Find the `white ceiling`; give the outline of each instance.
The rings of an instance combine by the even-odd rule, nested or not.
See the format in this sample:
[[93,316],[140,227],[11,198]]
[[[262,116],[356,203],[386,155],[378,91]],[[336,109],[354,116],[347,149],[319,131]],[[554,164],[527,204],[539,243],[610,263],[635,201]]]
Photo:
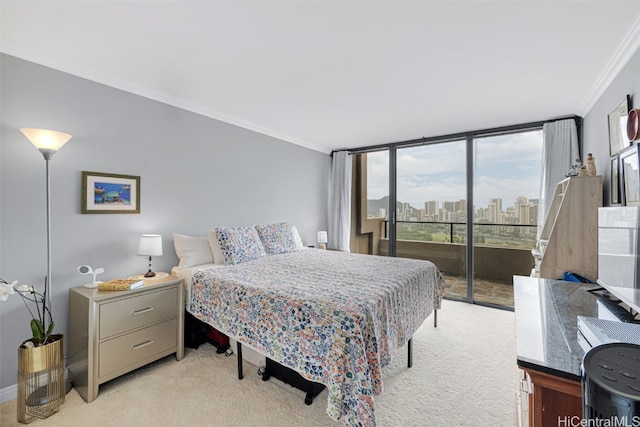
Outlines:
[[542,120],[573,114],[584,115],[640,45],[640,0],[618,1],[148,1],[1,1],[1,52],[12,55],[324,152]]

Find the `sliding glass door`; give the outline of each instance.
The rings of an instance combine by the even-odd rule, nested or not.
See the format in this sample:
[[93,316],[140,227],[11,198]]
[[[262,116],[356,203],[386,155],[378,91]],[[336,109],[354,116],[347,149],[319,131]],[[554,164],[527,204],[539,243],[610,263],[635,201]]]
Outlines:
[[477,138],[473,142],[474,223],[473,232],[473,266],[474,271],[473,300],[477,302],[513,307],[512,275],[530,275],[532,260],[531,250],[536,247],[536,238],[542,143],[542,129],[523,132]]
[[476,136],[469,134],[457,138],[404,147],[394,146],[368,154],[362,177],[366,182],[367,215],[361,231],[368,236],[365,253],[369,253],[430,260],[439,267],[446,280],[445,297],[501,307],[513,307],[512,275],[529,275],[533,264],[532,250],[536,243],[539,186],[543,135],[540,127]]
[[466,300],[468,296],[465,262],[467,249],[466,226],[467,219],[466,208],[467,189],[466,180],[466,140],[397,149],[396,184],[396,256],[430,260],[447,274],[447,296]]

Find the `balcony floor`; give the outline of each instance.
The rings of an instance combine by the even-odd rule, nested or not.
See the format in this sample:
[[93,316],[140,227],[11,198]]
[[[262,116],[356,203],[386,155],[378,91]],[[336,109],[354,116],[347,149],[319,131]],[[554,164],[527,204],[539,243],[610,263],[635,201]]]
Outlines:
[[[508,307],[514,307],[513,287],[513,283],[508,283],[476,278],[474,282],[474,301],[479,302],[491,303]],[[466,299],[467,289],[466,277],[443,275],[445,280],[445,296],[456,298]]]

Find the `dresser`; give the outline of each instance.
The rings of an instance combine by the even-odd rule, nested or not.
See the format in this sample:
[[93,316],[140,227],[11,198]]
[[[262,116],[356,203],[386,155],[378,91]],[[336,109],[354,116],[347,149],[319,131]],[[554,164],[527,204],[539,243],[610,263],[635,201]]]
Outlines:
[[521,370],[522,378],[518,395],[518,426],[544,427],[562,425],[569,425],[582,417],[581,366],[585,353],[578,341],[577,315],[616,321],[634,322],[631,314],[619,306],[617,301],[611,299],[595,285],[556,280],[514,276],[517,364]]
[[74,387],[86,402],[91,402],[97,398],[99,385],[168,355],[175,353],[177,361],[184,357],[184,301],[182,285],[182,279],[172,276],[163,279],[145,280],[144,286],[129,291],[103,291],[81,287],[71,288],[69,292],[69,375]]

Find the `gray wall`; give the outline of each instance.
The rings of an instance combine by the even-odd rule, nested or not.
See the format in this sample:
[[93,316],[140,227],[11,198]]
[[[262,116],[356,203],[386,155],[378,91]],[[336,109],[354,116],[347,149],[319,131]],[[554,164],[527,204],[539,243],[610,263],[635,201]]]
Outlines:
[[[136,255],[140,233],[163,234],[164,255],[154,259],[154,271],[167,271],[178,262],[173,247],[172,232],[202,236],[217,224],[230,226],[285,221],[298,225],[304,244],[314,244],[317,230],[325,229],[330,157],[324,154],[9,56],[1,55],[0,210],[0,277],[42,286],[46,270],[45,163],[43,155],[17,130],[22,127],[46,128],[70,133],[74,136],[51,160],[53,314],[58,334],[67,332],[68,288],[87,283],[87,278],[76,273],[76,267],[85,264],[105,268],[104,280],[146,272],[146,259]],[[83,170],[141,176],[141,214],[80,214],[81,174]],[[0,389],[17,383],[17,346],[30,336],[28,313],[17,295],[0,304]]]
[[586,159],[587,153],[591,152],[595,156],[597,172],[603,176],[604,198],[604,206],[610,206],[610,167],[608,121],[608,115],[628,94],[632,95],[632,106],[640,109],[640,48],[620,72],[584,118],[582,159]]

